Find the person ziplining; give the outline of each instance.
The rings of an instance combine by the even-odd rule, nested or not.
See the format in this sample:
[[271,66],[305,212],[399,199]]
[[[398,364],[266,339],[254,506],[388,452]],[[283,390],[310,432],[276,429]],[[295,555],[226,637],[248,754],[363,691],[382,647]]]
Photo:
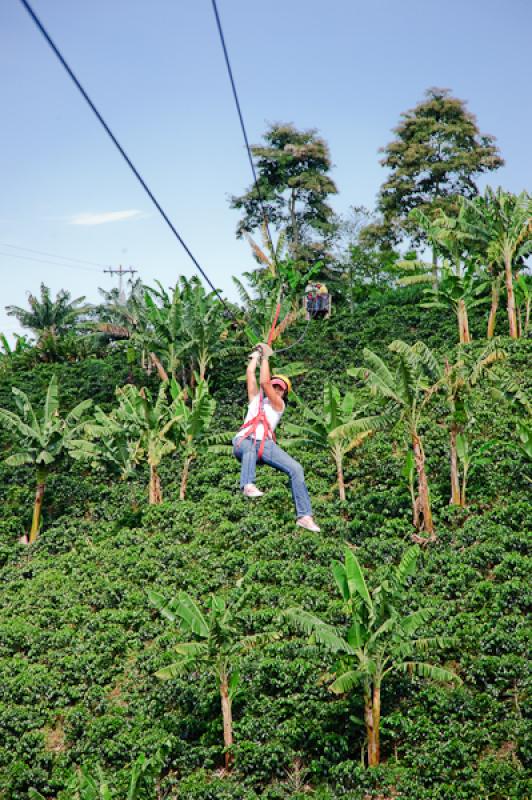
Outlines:
[[[270,375],[269,359],[273,352],[269,344],[261,343],[251,353],[246,372],[248,407],[244,423],[233,440],[233,453],[241,463],[240,487],[245,497],[250,498],[260,497],[264,494],[255,484],[257,463],[263,463],[288,475],[296,514],[296,525],[314,532],[321,531],[313,518],[312,508],[302,466],[276,443],[275,431],[286,408],[286,400],[291,389],[290,379],[284,375]],[[260,389],[256,377],[257,367],[260,367]]]
[[[269,358],[272,352],[270,345],[280,310],[279,302],[267,345],[262,343],[252,354],[247,373],[249,406],[243,430],[233,440],[235,455],[242,461],[241,485],[246,497],[259,497],[262,493],[255,485],[256,463],[260,461],[288,474],[297,516],[296,524],[311,531],[320,531],[313,519],[311,505],[301,465],[281,449],[275,442],[274,431],[285,409],[285,400],[291,387],[289,379],[284,376],[270,377]],[[118,151],[174,235],[206,282],[220,301],[227,314],[237,323],[237,317],[216,288],[191,251],[76,76],[27,0],[20,1]],[[266,213],[238,98],[216,4],[216,0],[212,0],[213,7],[237,110],[256,189],[262,207],[269,243],[274,251]],[[292,349],[305,337],[306,327],[302,336],[280,352]],[[260,391],[256,379],[256,370],[260,361]]]

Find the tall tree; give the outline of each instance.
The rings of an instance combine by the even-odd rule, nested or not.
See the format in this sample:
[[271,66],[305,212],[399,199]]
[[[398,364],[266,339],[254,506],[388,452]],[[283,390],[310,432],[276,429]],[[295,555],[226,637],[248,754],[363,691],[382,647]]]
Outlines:
[[36,488],[31,529],[29,539],[30,544],[36,541],[39,531],[45,487],[49,473],[56,467],[60,458],[66,453],[75,458],[79,457],[83,434],[86,424],[85,416],[93,400],[83,400],[64,417],[60,416],[57,378],[53,376],[48,387],[42,412],[36,413],[27,395],[16,387],[12,388],[18,413],[5,409],[0,409],[0,420],[15,437],[15,452],[4,461],[10,466],[32,465],[36,472]]
[[423,608],[413,611],[406,609],[408,581],[415,571],[420,549],[415,546],[406,550],[397,567],[389,567],[382,583],[370,591],[364,571],[352,551],[346,548],[343,563],[337,561],[333,563],[334,578],[343,600],[349,627],[345,635],[319,618],[300,608],[288,609],[284,614],[295,626],[312,636],[313,641],[339,656],[334,669],[334,680],[329,688],[333,693],[345,695],[360,687],[364,698],[364,719],[366,728],[369,766],[378,766],[380,759],[381,689],[385,677],[394,671],[452,683],[461,683],[456,673],[417,659],[416,654],[425,652],[433,645],[442,647],[451,642],[438,638],[418,637],[417,630],[435,614],[435,609]]
[[[393,130],[397,138],[380,150],[385,154],[380,163],[390,171],[380,190],[378,203],[385,225],[394,231],[398,240],[406,234],[415,241],[425,240],[425,235],[408,215],[412,209],[419,208],[428,213],[439,207],[449,212],[455,205],[457,196],[473,197],[478,194],[475,176],[498,168],[504,164],[496,146],[494,136],[480,134],[474,115],[466,109],[465,102],[452,96],[447,89],[431,88],[426,91],[426,98],[414,108],[403,113],[399,125]],[[436,271],[437,247],[432,253]]]
[[326,244],[336,229],[333,210],[328,203],[329,196],[338,192],[336,186],[328,174],[332,166],[327,143],[313,130],[298,131],[292,124],[275,123],[269,127],[264,135],[265,145],[252,145],[251,150],[256,162],[258,182],[242,195],[232,197],[232,208],[244,211],[237,228],[238,237],[253,232],[264,224],[264,212],[269,223],[285,232],[288,246],[294,259],[310,262],[318,260],[323,253]]

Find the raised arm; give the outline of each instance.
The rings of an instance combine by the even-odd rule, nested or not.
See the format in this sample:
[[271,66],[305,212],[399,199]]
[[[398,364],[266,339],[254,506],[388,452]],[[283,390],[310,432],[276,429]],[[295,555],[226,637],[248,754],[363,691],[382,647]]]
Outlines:
[[276,392],[271,383],[271,377],[269,363],[269,359],[267,354],[263,354],[260,369],[260,384],[263,391],[270,401],[272,407],[277,411],[283,411],[284,407],[284,403],[283,401]]
[[251,354],[246,373],[248,400],[250,402],[256,397],[259,392],[256,377],[256,370],[260,355],[256,350]]

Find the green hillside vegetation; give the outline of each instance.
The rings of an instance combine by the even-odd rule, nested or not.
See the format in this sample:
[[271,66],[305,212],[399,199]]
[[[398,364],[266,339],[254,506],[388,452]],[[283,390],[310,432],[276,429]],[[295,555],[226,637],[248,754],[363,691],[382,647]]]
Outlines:
[[[0,794],[2,800],[252,800],[522,800],[530,796],[530,533],[532,473],[531,308],[532,201],[529,195],[488,188],[480,195],[475,179],[503,164],[493,136],[480,134],[474,116],[446,90],[430,89],[422,102],[403,115],[382,161],[390,172],[379,194],[376,215],[357,207],[347,219],[336,216],[329,201],[337,192],[328,145],[314,130],[299,131],[291,124],[270,124],[261,145],[252,146],[258,182],[230,200],[240,215],[236,236],[247,238],[256,264],[235,283],[240,303],[229,302],[194,278],[179,277],[174,287],[131,283],[127,293],[104,291],[97,307],[63,289],[54,298],[44,282],[25,308],[7,307],[29,335],[0,339]],[[273,345],[272,367],[295,382],[278,438],[303,467],[320,533],[297,527],[285,475],[260,465],[256,481],[264,496],[248,500],[239,490],[239,465],[230,446],[247,406],[245,371],[250,351],[265,340]]]
[[[191,463],[186,500],[178,500],[187,448],[178,446],[159,463],[164,502],[148,504],[149,465],[142,460],[134,471],[109,470],[104,462],[70,460],[65,452],[48,476],[40,537],[30,548],[17,541],[31,526],[34,490],[32,466],[3,464],[0,468],[2,595],[1,649],[1,794],[10,800],[26,798],[32,786],[45,797],[90,797],[65,788],[76,766],[99,783],[102,769],[112,797],[125,797],[132,764],[141,756],[155,763],[157,779],[145,768],[133,796],[191,798],[356,798],[401,796],[411,798],[520,798],[528,796],[527,679],[528,534],[531,469],[516,432],[516,423],[527,419],[506,388],[507,400],[494,400],[491,382],[481,382],[468,397],[467,432],[471,452],[466,507],[450,506],[449,407],[445,394],[436,394],[420,420],[437,541],[417,552],[415,570],[408,570],[391,620],[418,613],[415,636],[426,641],[414,660],[404,648],[402,660],[434,664],[434,673],[415,668],[389,672],[382,684],[379,766],[368,769],[363,684],[355,678],[340,692],[341,654],[301,620],[308,614],[344,639],[357,603],[339,594],[331,566],[355,555],[373,598],[409,550],[414,529],[407,463],[409,446],[400,417],[391,415],[344,458],[345,500],[339,500],[336,467],[326,448],[296,443],[294,451],[304,466],[321,534],[296,530],[284,477],[259,469],[258,483],[268,492],[257,504],[238,494],[238,463],[225,454],[203,450]],[[354,396],[353,409],[378,415],[381,406],[347,368],[364,368],[366,347],[392,365],[391,341],[425,342],[441,366],[460,357],[452,316],[444,311],[419,309],[420,288],[367,291],[352,311],[341,307],[330,320],[313,321],[290,357],[306,366],[296,386],[301,402],[319,412],[327,380]],[[116,407],[115,390],[130,378],[156,396],[160,377],[126,361],[121,344],[88,358],[47,363],[31,358],[32,350],[4,359],[0,390],[0,407],[16,412],[12,387],[24,392],[39,410],[51,378],[57,379],[61,408],[66,414],[85,397],[108,413]],[[155,674],[176,661],[173,645],[196,638],[167,622],[150,600],[149,591],[168,602],[185,592],[207,614],[211,596],[242,599],[230,625],[233,735],[229,759],[224,756],[219,690],[210,666],[198,663],[161,682]],[[236,430],[241,422],[246,390],[239,380],[249,346],[236,339],[234,354],[217,363],[207,378],[217,405],[212,434]],[[507,357],[492,366],[501,386],[510,381],[527,390],[532,341],[501,339],[497,344]],[[471,318],[474,357],[484,353],[484,314],[479,310]],[[305,411],[292,403],[287,419],[306,426]],[[13,435],[2,425],[2,448],[7,457],[12,450]],[[397,628],[383,642],[398,658]],[[295,342],[303,322],[289,333]]]

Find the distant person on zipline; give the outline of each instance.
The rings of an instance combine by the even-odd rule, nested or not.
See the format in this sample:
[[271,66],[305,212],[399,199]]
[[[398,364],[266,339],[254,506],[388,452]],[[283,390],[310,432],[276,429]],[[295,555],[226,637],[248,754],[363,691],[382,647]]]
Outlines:
[[[266,344],[260,344],[251,354],[246,373],[249,405],[244,423],[233,441],[234,454],[241,463],[240,489],[247,498],[261,497],[264,493],[255,486],[256,468],[257,462],[262,462],[288,475],[297,518],[296,525],[319,533],[320,529],[313,520],[311,504],[301,465],[277,445],[275,439],[275,430],[285,409],[285,400],[291,390],[290,379],[282,375],[270,376],[269,358],[273,350]],[[256,369],[260,363],[260,390],[257,384]]]

